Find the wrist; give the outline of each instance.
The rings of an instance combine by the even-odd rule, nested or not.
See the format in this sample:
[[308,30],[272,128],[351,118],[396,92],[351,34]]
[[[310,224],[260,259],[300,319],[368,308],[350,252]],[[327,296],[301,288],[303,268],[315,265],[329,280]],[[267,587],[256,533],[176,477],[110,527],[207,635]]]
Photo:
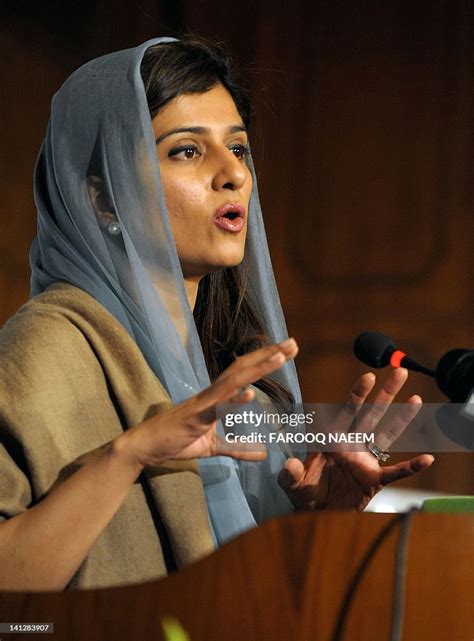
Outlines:
[[145,465],[136,449],[132,434],[130,430],[128,430],[121,435],[110,442],[110,447],[109,452],[111,457],[115,460],[119,462],[121,466],[125,466],[136,477],[138,477],[144,469]]

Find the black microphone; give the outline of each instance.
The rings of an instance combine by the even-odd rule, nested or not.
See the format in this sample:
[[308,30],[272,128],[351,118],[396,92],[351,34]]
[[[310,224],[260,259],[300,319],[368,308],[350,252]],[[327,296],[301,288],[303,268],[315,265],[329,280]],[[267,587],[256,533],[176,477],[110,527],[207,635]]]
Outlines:
[[426,368],[407,356],[404,352],[397,348],[391,338],[379,332],[368,331],[359,335],[354,343],[354,353],[357,358],[371,367],[380,368],[390,365],[395,368],[400,367],[405,367],[410,370],[420,372],[435,378],[439,388],[453,403],[465,403],[472,393],[474,386],[474,350],[464,349],[453,349],[446,353],[440,360],[435,371]]
[[439,388],[453,403],[440,406],[436,412],[436,420],[441,430],[448,438],[471,451],[474,451],[474,432],[473,428],[474,412],[474,350],[464,349],[453,349],[446,353],[440,360],[435,371],[425,368],[398,349],[390,338],[378,332],[368,331],[359,335],[354,343],[354,353],[357,358],[371,367],[380,368],[389,365],[396,367],[402,366],[412,370],[424,373],[435,378]]
[[407,356],[406,353],[397,348],[391,338],[379,332],[372,331],[368,331],[359,335],[355,341],[353,346],[353,350],[356,357],[363,362],[368,365],[375,368],[382,368],[390,365],[395,368],[404,367],[410,370],[420,372],[432,377],[436,377],[435,371],[426,368]]

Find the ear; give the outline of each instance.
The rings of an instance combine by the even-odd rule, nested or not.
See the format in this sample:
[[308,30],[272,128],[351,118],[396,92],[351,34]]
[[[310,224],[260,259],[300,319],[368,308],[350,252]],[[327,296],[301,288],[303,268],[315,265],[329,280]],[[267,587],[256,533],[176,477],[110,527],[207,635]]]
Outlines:
[[111,222],[118,221],[115,212],[109,199],[105,188],[103,179],[100,177],[92,175],[86,177],[87,190],[99,225],[104,230]]

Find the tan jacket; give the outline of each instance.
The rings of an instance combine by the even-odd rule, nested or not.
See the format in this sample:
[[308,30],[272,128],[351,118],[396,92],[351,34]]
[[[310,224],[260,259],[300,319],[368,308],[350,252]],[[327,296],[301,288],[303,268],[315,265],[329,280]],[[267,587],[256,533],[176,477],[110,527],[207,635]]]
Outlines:
[[[0,518],[8,518],[33,505],[46,495],[53,485],[73,473],[94,450],[118,436],[126,428],[137,424],[170,404],[170,399],[134,342],[122,326],[92,297],[70,284],[57,283],[22,307],[0,332]],[[113,519],[100,536],[68,587],[86,588],[118,585],[145,581],[163,576],[166,572],[159,521],[166,531],[176,566],[186,564],[212,552],[213,546],[204,492],[196,461],[171,462],[150,476],[135,483]]]

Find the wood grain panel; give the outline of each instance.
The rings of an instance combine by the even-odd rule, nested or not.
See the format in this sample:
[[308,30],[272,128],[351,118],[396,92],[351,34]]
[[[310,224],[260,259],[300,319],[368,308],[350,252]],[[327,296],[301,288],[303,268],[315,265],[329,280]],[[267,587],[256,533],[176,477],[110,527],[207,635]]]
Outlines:
[[[319,281],[339,287],[345,283],[355,286],[362,280],[364,285],[388,283],[411,284],[432,271],[447,253],[446,237],[442,232],[441,223],[446,214],[439,206],[446,201],[446,151],[451,121],[450,83],[452,68],[446,63],[453,58],[448,41],[449,23],[444,21],[444,12],[439,5],[432,10],[432,18],[423,30],[406,32],[406,23],[399,19],[395,5],[367,6],[356,12],[337,13],[338,29],[321,37],[314,46],[314,55],[301,60],[301,74],[308,79],[306,94],[296,107],[300,121],[308,124],[299,158],[302,167],[314,174],[314,182],[307,181],[308,190],[302,190],[299,211],[299,223],[288,236],[292,262],[298,265],[301,276],[314,284]],[[309,236],[314,238],[313,243],[304,240]]]
[[[188,633],[191,641],[259,641],[263,640],[284,641],[330,641],[342,600],[353,574],[377,535],[394,519],[394,515],[333,513],[298,514],[270,521],[222,547],[210,556],[162,580],[140,585],[109,589],[50,594],[0,594],[0,620],[5,621],[49,621],[55,624],[54,641],[101,641],[108,639],[162,641],[161,620],[166,616],[177,617]],[[413,517],[408,549],[403,639],[407,641],[420,639],[434,641],[463,641],[471,635],[473,620],[471,603],[473,588],[473,516],[468,514],[418,514]],[[341,641],[364,641],[389,638],[392,613],[395,558],[399,532],[397,527],[385,539],[368,566],[356,592]],[[16,634],[10,636],[20,641],[34,641],[40,635]]]
[[[2,199],[0,211],[0,322],[4,322],[28,298],[29,280],[28,251],[36,229],[36,212],[33,200],[33,170],[37,154],[45,133],[51,96],[63,80],[63,72],[55,60],[43,55],[42,48],[35,46],[34,36],[26,47],[18,33],[16,38],[4,33],[0,35],[0,45],[4,58],[10,63],[2,65],[2,77],[8,92],[6,100],[2,101],[2,145],[0,149],[1,162],[4,168],[2,179]],[[31,35],[31,29],[22,27],[22,36]]]

